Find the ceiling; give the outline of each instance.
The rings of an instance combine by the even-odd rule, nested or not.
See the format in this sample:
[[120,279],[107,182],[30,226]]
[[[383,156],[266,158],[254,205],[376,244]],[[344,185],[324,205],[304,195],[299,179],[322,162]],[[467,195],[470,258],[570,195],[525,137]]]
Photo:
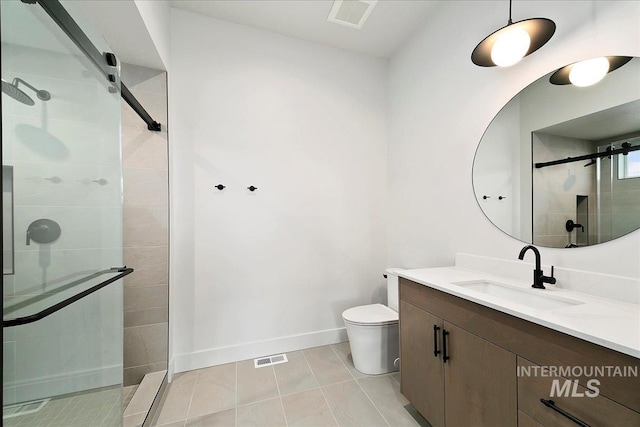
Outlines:
[[124,1],[102,0],[86,0],[82,1],[74,0],[64,7],[78,7],[96,27],[104,39],[122,62],[158,69],[166,69],[147,30],[146,26],[133,0]]
[[640,100],[636,100],[631,102],[561,123],[539,130],[543,132],[561,136],[579,139],[595,141],[604,140],[618,136],[636,134],[640,132],[640,123],[637,119],[640,115]]
[[171,0],[170,5],[176,8],[223,20],[325,45],[349,50],[382,58],[389,58],[416,27],[425,21],[429,12],[438,2],[422,0],[379,0],[362,29],[355,29],[326,21],[334,0],[203,0],[199,1],[189,0]]
[[[329,22],[326,19],[333,4],[332,0],[170,0],[170,5],[175,8],[308,41],[382,58],[389,58],[415,29],[426,20],[428,15],[439,2],[427,0],[379,0],[368,19],[360,30]],[[65,0],[67,4],[80,8],[94,24],[122,62],[159,69],[165,68],[136,6],[134,0],[72,0]]]

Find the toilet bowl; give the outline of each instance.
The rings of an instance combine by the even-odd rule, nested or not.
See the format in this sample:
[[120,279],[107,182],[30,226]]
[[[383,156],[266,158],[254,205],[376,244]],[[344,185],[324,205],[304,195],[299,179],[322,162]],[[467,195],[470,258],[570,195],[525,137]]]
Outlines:
[[342,315],[348,335],[354,366],[359,372],[370,375],[382,374],[399,370],[395,360],[399,357],[398,314],[398,282],[397,269],[387,269],[387,286],[388,306],[380,304],[373,304],[354,307],[344,311]]

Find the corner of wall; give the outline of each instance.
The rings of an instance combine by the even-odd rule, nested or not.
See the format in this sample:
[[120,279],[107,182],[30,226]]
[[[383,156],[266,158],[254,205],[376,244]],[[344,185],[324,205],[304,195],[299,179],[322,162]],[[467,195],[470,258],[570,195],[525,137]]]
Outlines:
[[166,70],[169,70],[170,64],[170,6],[168,1],[162,0],[156,0],[152,1],[144,0],[133,0],[144,22],[148,32],[164,65]]

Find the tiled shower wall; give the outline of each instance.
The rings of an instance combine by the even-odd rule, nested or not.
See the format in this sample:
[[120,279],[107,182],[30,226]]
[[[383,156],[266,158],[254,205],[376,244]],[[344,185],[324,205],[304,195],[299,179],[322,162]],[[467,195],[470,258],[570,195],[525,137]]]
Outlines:
[[[569,242],[568,234],[565,227],[566,221],[570,219],[577,222],[576,205],[576,199],[577,195],[589,196],[589,213],[595,212],[596,189],[595,182],[595,166],[583,167],[588,161],[557,165],[533,170],[534,199],[533,204],[533,240],[534,244],[559,248],[564,248]],[[538,132],[534,132],[533,137],[533,159],[534,163],[554,160],[593,153],[595,149],[593,142]],[[571,242],[576,244],[578,229],[572,232]],[[589,227],[590,234],[595,234],[595,227]],[[594,239],[596,235],[591,235],[590,242]]]
[[149,131],[146,125],[124,101],[122,109],[122,141],[124,200],[124,263],[136,270],[124,280],[124,386],[139,384],[146,373],[167,369],[168,317],[168,212],[167,99],[166,72],[122,63],[122,80],[153,118],[162,124],[162,132]]

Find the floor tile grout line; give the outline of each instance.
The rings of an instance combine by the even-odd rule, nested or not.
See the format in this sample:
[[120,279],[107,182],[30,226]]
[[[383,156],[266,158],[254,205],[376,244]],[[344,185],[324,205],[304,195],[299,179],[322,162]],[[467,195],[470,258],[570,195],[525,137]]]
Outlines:
[[354,380],[358,380],[357,379],[353,373],[352,373],[350,368],[349,367],[342,359],[334,347],[333,343],[332,345],[330,345],[331,348],[343,365],[347,370]]
[[189,420],[189,415],[193,399],[200,374],[201,370],[199,368],[196,373],[196,377],[194,383],[190,398],[189,403],[185,417],[185,425],[188,418]]
[[[380,409],[362,386],[358,380],[356,380],[356,382],[365,395],[372,404],[376,410],[380,415],[387,425],[391,427],[390,423],[382,413]],[[369,378],[367,377],[362,377],[365,378]]]
[[285,422],[285,426],[288,427],[288,423],[286,417],[284,406],[282,399],[282,395],[279,386],[278,377],[274,366],[271,366],[273,370],[274,376],[276,381],[276,385],[278,392],[278,396],[280,403],[280,405],[282,409]]
[[235,365],[235,418],[234,425],[237,427],[238,425],[238,387],[238,363],[236,360]]
[[[345,367],[346,367],[350,374],[352,375],[353,379],[376,410],[380,415],[384,421],[389,427],[390,425],[386,418],[385,418],[380,410],[370,397],[366,392],[358,380],[353,374],[349,368],[339,355],[334,347],[334,345],[331,345],[331,347]],[[366,377],[361,377],[364,378],[368,378]]]
[[311,371],[313,376],[319,386],[320,391],[326,404],[329,409],[332,416],[336,424],[336,427],[340,425],[337,420],[333,411],[325,395],[321,385],[320,385],[312,368],[303,350],[302,349],[302,353],[305,360]]

